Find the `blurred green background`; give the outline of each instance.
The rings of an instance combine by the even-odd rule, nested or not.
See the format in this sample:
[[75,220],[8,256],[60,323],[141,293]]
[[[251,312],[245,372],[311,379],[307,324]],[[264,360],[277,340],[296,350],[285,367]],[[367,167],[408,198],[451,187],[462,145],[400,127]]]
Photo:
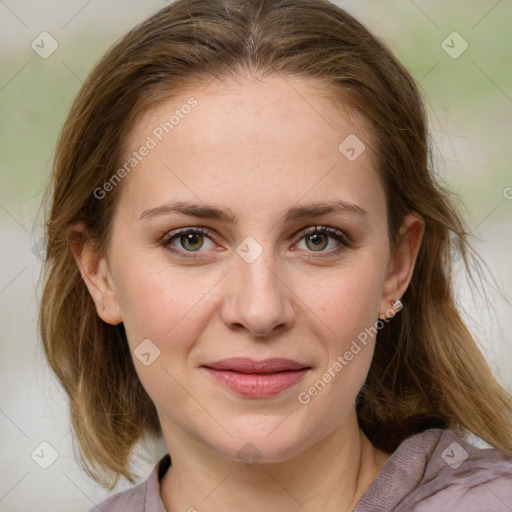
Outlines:
[[[36,326],[38,302],[37,282],[41,262],[32,248],[40,237],[38,210],[50,170],[56,140],[72,100],[95,63],[117,38],[165,4],[151,0],[76,1],[50,1],[0,0],[0,237],[2,260],[0,275],[0,428],[3,456],[0,465],[0,511],[42,511],[87,510],[110,494],[89,480],[81,471],[73,457],[65,399],[52,378],[41,355]],[[473,1],[407,0],[356,0],[335,2],[355,15],[390,46],[420,84],[426,100],[440,179],[466,203],[469,227],[475,232],[476,244],[505,295],[501,298],[490,285],[492,309],[484,302],[473,300],[465,283],[460,284],[460,304],[500,380],[512,391],[511,307],[512,287],[512,214],[511,131],[512,109],[512,39],[511,35],[512,3],[508,0]],[[47,471],[39,468],[29,456],[42,440],[52,443],[60,457]],[[43,60],[30,46],[43,30],[49,33],[60,46],[49,58]],[[457,58],[452,58],[441,45],[453,31],[461,35],[447,39],[454,53],[465,40],[469,47]],[[144,476],[162,451],[161,445],[140,468]],[[122,484],[114,493],[130,485]]]

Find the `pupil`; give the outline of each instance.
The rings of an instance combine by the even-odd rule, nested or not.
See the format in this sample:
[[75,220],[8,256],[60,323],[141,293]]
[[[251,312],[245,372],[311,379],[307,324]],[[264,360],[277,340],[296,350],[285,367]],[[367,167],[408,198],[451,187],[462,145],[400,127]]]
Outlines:
[[191,233],[193,234],[188,234],[184,236],[185,240],[185,242],[184,246],[187,247],[187,246],[192,249],[196,249],[201,247],[202,244],[198,243],[199,242],[199,238],[201,235]]
[[317,247],[318,247],[323,244],[321,243],[323,242],[322,237],[324,237],[324,235],[322,234],[314,234],[309,236],[309,240]]

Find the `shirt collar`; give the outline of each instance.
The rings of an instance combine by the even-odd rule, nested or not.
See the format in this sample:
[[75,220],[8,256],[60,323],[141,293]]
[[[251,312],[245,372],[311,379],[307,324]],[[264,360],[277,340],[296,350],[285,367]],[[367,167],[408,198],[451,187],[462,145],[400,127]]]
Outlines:
[[164,475],[167,471],[171,464],[170,454],[165,454],[155,466],[148,478],[146,482],[146,491],[144,512],[167,512],[162,501],[160,493],[160,482]]

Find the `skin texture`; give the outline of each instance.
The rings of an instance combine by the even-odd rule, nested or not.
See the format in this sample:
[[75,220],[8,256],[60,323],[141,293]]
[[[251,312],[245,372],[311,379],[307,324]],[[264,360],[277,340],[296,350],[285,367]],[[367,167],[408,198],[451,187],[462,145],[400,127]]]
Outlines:
[[[157,409],[173,464],[161,483],[161,496],[168,511],[265,510],[351,511],[389,456],[374,448],[358,427],[354,402],[370,367],[375,340],[369,337],[367,345],[305,406],[296,398],[324,374],[365,328],[373,327],[379,315],[389,315],[392,301],[403,296],[410,280],[424,229],[423,221],[410,214],[404,220],[401,245],[392,255],[387,235],[386,200],[362,120],[337,111],[314,82],[294,77],[212,83],[206,88],[190,90],[142,116],[127,142],[127,155],[141,146],[154,129],[193,95],[199,104],[164,137],[123,181],[121,195],[115,213],[109,255],[101,256],[90,243],[74,247],[74,255],[103,321],[113,324],[123,321],[132,352],[147,338],[161,351],[149,367],[134,357],[137,373]],[[274,357],[292,358],[312,367],[302,381],[273,397],[256,399],[239,396],[214,381],[201,364],[239,355],[259,360]],[[139,219],[141,212],[179,199],[230,210],[237,217],[233,223],[178,214]],[[366,215],[344,212],[283,222],[289,207],[336,200],[353,203],[366,211]],[[195,258],[187,258],[187,241],[176,237],[169,248],[161,244],[165,235],[177,228],[206,227],[213,235],[192,240]],[[327,233],[309,243],[303,230],[313,226],[329,226],[346,234],[351,245],[345,248]],[[366,144],[366,149],[354,162],[346,158],[337,147],[351,133]],[[237,253],[237,247],[250,235],[263,252],[250,264]],[[243,464],[237,454],[242,447],[254,451],[254,464]]]

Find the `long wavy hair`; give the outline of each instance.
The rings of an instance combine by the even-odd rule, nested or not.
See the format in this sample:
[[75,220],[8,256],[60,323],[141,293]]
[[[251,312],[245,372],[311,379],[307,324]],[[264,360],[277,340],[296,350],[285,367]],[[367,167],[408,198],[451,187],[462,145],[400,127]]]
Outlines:
[[138,379],[122,325],[115,326],[102,322],[70,250],[69,226],[78,219],[86,223],[88,236],[104,255],[108,251],[111,222],[122,182],[100,200],[93,191],[108,181],[122,163],[123,145],[135,122],[144,113],[194,84],[214,79],[236,78],[246,74],[257,76],[305,77],[323,85],[333,102],[359,114],[369,126],[379,174],[385,187],[390,247],[396,246],[400,226],[406,212],[414,212],[427,223],[412,280],[403,298],[404,310],[379,331],[369,374],[356,402],[359,425],[374,445],[390,453],[407,437],[431,427],[467,429],[502,451],[512,451],[512,420],[511,397],[497,382],[455,305],[452,275],[452,259],[459,254],[471,274],[469,236],[454,198],[436,181],[423,101],[413,78],[379,39],[343,9],[325,0],[177,0],[134,28],[109,50],[91,72],[72,105],[58,141],[51,178],[45,196],[46,259],[43,268],[44,283],[38,324],[46,358],[69,397],[70,415],[82,465],[89,475],[105,487],[113,488],[120,475],[135,483],[130,463],[136,443],[146,434],[160,434],[160,426],[154,405]]

